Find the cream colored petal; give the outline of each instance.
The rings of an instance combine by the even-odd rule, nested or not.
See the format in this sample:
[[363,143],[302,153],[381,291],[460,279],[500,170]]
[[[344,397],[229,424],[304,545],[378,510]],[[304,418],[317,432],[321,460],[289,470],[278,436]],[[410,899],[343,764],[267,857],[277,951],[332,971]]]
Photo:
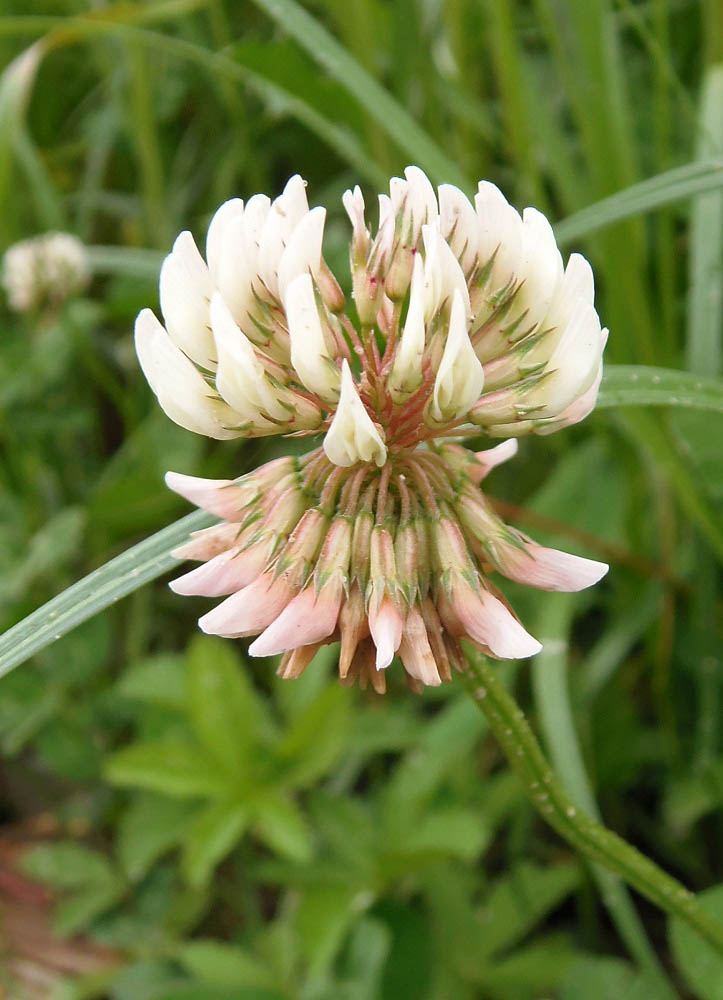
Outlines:
[[213,280],[216,281],[218,270],[219,261],[223,252],[224,236],[226,230],[231,221],[243,216],[244,208],[243,200],[236,198],[226,201],[218,208],[211,220],[207,231],[206,246],[206,257],[210,274]]
[[243,432],[231,428],[239,422],[238,415],[224,403],[210,398],[210,390],[203,378],[193,364],[175,345],[164,328],[149,309],[144,309],[138,316],[135,326],[135,345],[141,367],[162,408],[171,419],[186,429],[217,439],[226,439],[241,436]]
[[292,231],[281,257],[278,270],[278,287],[279,297],[283,301],[289,285],[299,274],[309,273],[316,279],[320,268],[322,251],[322,244],[326,212],[323,207],[316,207],[304,215]]
[[481,394],[484,383],[484,371],[475,353],[468,334],[468,325],[463,297],[457,288],[453,297],[447,340],[435,381],[432,400],[431,413],[435,420],[440,421],[448,420],[463,416],[477,400]]
[[289,412],[282,407],[272,392],[265,370],[257,356],[251,343],[235,323],[220,294],[215,293],[211,303],[210,318],[218,354],[218,366],[215,380],[219,393],[238,413],[260,425],[268,423],[259,416],[261,410],[279,419],[288,418]]
[[339,373],[329,356],[319,314],[311,276],[303,273],[293,280],[287,290],[284,303],[290,336],[291,362],[303,384],[327,402],[336,402],[339,389]]
[[442,184],[438,189],[441,232],[465,272],[469,272],[475,263],[478,247],[478,229],[476,213],[470,201],[460,189],[450,184]]
[[357,392],[348,363],[344,360],[342,368],[340,396],[338,406],[330,427],[324,439],[323,446],[327,456],[334,464],[345,467],[351,466],[359,462],[375,462],[380,468],[386,460],[386,448],[383,440],[365,408]]
[[397,350],[389,382],[392,393],[402,397],[414,391],[422,382],[422,361],[425,345],[425,332],[424,301],[425,297],[424,270],[421,256],[416,254],[410,289],[410,297],[408,309],[400,341]]
[[208,307],[213,287],[207,267],[198,250],[191,234],[186,231],[178,235],[171,253],[164,259],[160,276],[160,305],[170,338],[182,352],[204,368],[211,369],[215,361],[215,350],[208,326]]

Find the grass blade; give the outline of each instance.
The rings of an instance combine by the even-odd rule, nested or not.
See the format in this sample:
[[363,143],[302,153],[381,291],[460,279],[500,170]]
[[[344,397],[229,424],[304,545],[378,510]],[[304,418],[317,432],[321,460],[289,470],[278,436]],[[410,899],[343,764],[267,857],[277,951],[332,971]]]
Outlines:
[[334,79],[342,84],[380,125],[412,161],[428,172],[434,181],[453,183],[468,191],[473,187],[457,166],[407,111],[311,14],[293,0],[254,0],[255,4],[292,36],[301,47]]
[[202,511],[196,511],[182,518],[114,558],[67,589],[0,636],[0,677],[42,649],[97,613],[138,588],[168,571],[176,562],[170,554],[171,550],[186,540],[190,532],[207,526],[215,521],[213,517]]
[[602,228],[624,219],[630,218],[666,204],[694,196],[723,186],[723,158],[717,157],[684,165],[664,172],[631,186],[577,212],[561,222],[554,228],[559,243],[567,244]]
[[[721,311],[723,307],[723,188],[698,198],[691,208],[690,249],[690,294],[688,310],[688,328],[686,344],[687,364],[692,371],[703,373],[720,373],[723,362],[723,346],[721,342]],[[710,69],[704,80],[701,99],[699,153],[701,157],[712,154],[723,155],[723,64]]]
[[638,406],[672,406],[723,412],[723,381],[683,371],[645,366],[608,366],[605,370],[597,407]]

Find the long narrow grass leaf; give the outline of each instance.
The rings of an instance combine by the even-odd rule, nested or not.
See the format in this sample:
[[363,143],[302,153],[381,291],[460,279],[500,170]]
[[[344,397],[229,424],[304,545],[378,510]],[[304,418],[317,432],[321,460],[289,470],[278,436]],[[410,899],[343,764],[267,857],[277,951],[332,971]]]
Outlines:
[[638,406],[642,405],[651,406],[682,407],[723,412],[723,381],[683,371],[645,366],[620,366],[606,367],[598,400],[598,407]]
[[577,212],[557,224],[555,231],[558,242],[567,244],[611,224],[646,212],[661,206],[718,188],[723,186],[723,156],[701,161],[697,161],[662,173],[625,189]]
[[412,161],[427,171],[436,181],[453,183],[469,191],[472,186],[457,165],[415,120],[403,106],[363,67],[350,54],[316,18],[293,0],[254,0],[255,4],[292,36],[329,75],[345,86],[367,111],[383,128]]
[[204,512],[197,511],[182,518],[114,558],[67,589],[0,636],[0,677],[51,643],[113,603],[169,570],[175,563],[170,551],[187,539],[189,533],[212,524],[214,518]]

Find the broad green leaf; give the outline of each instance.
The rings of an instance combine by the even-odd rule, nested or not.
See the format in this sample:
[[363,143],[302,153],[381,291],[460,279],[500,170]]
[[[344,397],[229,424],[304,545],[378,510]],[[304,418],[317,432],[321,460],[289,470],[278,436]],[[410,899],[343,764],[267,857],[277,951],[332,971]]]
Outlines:
[[661,993],[654,979],[648,974],[638,971],[626,962],[615,958],[588,956],[574,959],[562,982],[558,1000],[657,1000],[668,995]]
[[671,169],[625,189],[577,212],[555,226],[555,233],[559,243],[568,244],[605,226],[643,213],[667,204],[706,192],[723,186],[723,160],[717,158],[704,161],[698,161]]
[[133,744],[117,751],[106,760],[105,777],[113,784],[128,787],[135,787],[179,798],[202,796],[221,797],[228,792],[228,779],[221,775],[215,763],[189,743],[177,741],[155,741]]
[[356,915],[373,903],[372,895],[361,893],[357,887],[348,884],[335,886],[312,886],[304,892],[294,920],[302,952],[308,964],[312,976],[319,976],[328,968],[335,958],[344,936]]
[[518,942],[551,910],[560,904],[580,884],[581,870],[578,864],[565,862],[555,865],[543,867],[527,862],[520,862],[495,882],[485,896],[480,915],[480,948],[483,955],[491,955]]
[[[675,962],[696,997],[700,1000],[719,1000],[723,994],[723,957],[697,934],[675,917],[669,923],[669,937]],[[723,919],[723,885],[718,885],[699,894],[697,898],[703,906],[720,919]]]
[[73,893],[56,904],[53,916],[53,930],[60,937],[70,936],[88,928],[96,918],[114,906],[122,899],[126,888],[123,880],[117,876],[112,876],[103,882],[94,882]]
[[179,712],[183,712],[187,702],[187,681],[184,657],[180,654],[160,653],[129,667],[122,675],[117,685],[117,693],[123,697],[161,706]]
[[304,817],[299,808],[293,800],[279,792],[268,791],[257,798],[253,803],[255,831],[259,837],[269,848],[283,856],[296,861],[305,862],[310,860],[312,855],[311,833]]
[[606,366],[598,400],[598,407],[631,406],[670,406],[723,412],[723,380],[670,369],[641,366]]
[[194,812],[194,806],[185,800],[168,798],[151,794],[138,794],[121,816],[117,829],[117,849],[119,860],[129,879],[138,880],[145,875],[156,860],[168,850],[179,843]]
[[205,885],[209,880],[216,865],[231,851],[241,838],[248,824],[248,809],[244,804],[232,801],[212,803],[200,813],[184,834],[181,869],[189,885],[196,887]]
[[249,755],[262,713],[260,700],[254,691],[234,646],[229,642],[213,637],[198,636],[193,639],[188,650],[187,714],[197,737],[204,750],[231,779],[235,778],[241,787],[248,783]]
[[482,813],[459,806],[451,806],[444,808],[433,809],[423,814],[405,839],[404,849],[412,854],[418,852],[455,856],[470,863],[486,847],[491,837],[491,831]]
[[210,939],[196,939],[182,944],[176,952],[177,960],[184,969],[198,979],[213,986],[244,987],[254,986],[272,988],[274,984],[272,975],[259,958],[249,951],[241,947]]
[[312,703],[296,716],[275,751],[278,763],[282,770],[282,780],[291,787],[308,786],[331,769],[348,743],[349,737],[350,713],[353,696],[350,690],[334,685],[326,685]]
[[105,856],[78,843],[68,841],[44,844],[40,844],[24,852],[21,861],[21,867],[26,874],[59,890],[75,889],[96,883],[102,884],[111,879],[113,873],[110,863]]

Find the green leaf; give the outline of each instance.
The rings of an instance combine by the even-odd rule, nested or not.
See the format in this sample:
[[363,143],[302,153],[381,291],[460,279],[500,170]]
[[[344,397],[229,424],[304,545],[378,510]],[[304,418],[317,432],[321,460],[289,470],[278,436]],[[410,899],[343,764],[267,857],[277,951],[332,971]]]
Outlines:
[[74,889],[96,883],[104,883],[112,877],[113,873],[110,863],[105,856],[80,844],[68,841],[36,845],[23,853],[20,866],[27,875],[59,890]]
[[[696,996],[700,1000],[719,1000],[723,994],[723,956],[691,929],[676,918],[669,922],[669,935],[674,959],[678,967]],[[698,894],[698,901],[719,919],[723,919],[723,883]]]
[[[720,374],[723,367],[723,344],[721,338],[721,326],[723,311],[723,184],[720,189],[697,198],[691,207],[688,321],[686,341],[687,366],[694,372],[707,375]],[[700,107],[700,118],[698,134],[698,154],[700,160],[723,150],[723,63],[708,68],[703,80]]]
[[53,930],[60,937],[71,936],[89,927],[95,919],[118,903],[124,895],[125,885],[120,877],[109,877],[106,881],[93,883],[59,902],[54,909],[53,920]]
[[213,986],[272,988],[274,984],[272,975],[257,956],[246,949],[210,939],[198,939],[182,944],[176,953],[177,960],[185,970],[198,979]]
[[143,877],[158,858],[180,841],[194,811],[194,806],[186,801],[162,797],[150,794],[139,794],[131,803],[122,815],[117,828],[117,850],[120,863],[130,879],[137,880]]
[[627,366],[606,366],[597,403],[598,407],[633,406],[640,405],[682,407],[723,412],[723,380],[670,369],[631,365]]
[[559,1000],[655,1000],[669,994],[662,994],[650,974],[639,972],[628,963],[616,958],[586,956],[577,959],[572,963],[561,984],[559,996]]
[[235,846],[241,838],[248,824],[248,809],[244,804],[232,801],[212,803],[199,814],[184,835],[181,869],[186,880],[192,887],[199,887],[207,884],[215,867]]
[[289,33],[306,52],[333,78],[345,87],[414,163],[426,170],[436,181],[453,183],[466,190],[472,187],[457,165],[415,120],[397,100],[374,79],[333,36],[329,31],[295,0],[254,0],[257,6]]
[[279,764],[283,770],[283,782],[293,787],[308,786],[317,780],[331,769],[348,743],[349,737],[350,710],[353,696],[349,690],[341,687],[327,685],[308,707],[295,717],[282,741],[278,745],[275,753]]
[[243,771],[249,767],[249,755],[262,713],[262,707],[238,655],[232,644],[219,638],[198,636],[192,640],[187,653],[188,672],[187,695],[187,714],[197,737],[205,751],[229,777],[236,777],[242,786],[246,783]]
[[320,976],[332,963],[356,914],[372,904],[373,898],[369,893],[361,893],[357,887],[348,884],[332,886],[324,885],[313,886],[304,892],[294,922],[302,952],[309,965],[311,977]]
[[528,862],[521,862],[514,866],[509,874],[501,876],[486,894],[480,917],[480,947],[482,954],[488,956],[513,945],[527,933],[551,910],[560,904],[580,884],[581,870],[577,863],[562,863],[552,866],[540,867]]
[[123,697],[153,704],[183,713],[187,700],[187,684],[185,662],[183,655],[168,653],[162,653],[132,665],[123,673],[116,687],[117,693]]
[[723,160],[717,158],[704,161],[697,161],[664,172],[629,187],[573,214],[555,226],[555,234],[559,244],[568,244],[596,230],[621,220],[635,216],[670,203],[697,195],[723,186]]
[[458,857],[469,862],[479,855],[491,838],[491,831],[483,815],[473,810],[458,805],[432,810],[423,815],[404,839],[404,850],[410,852],[431,853]]
[[114,753],[106,761],[105,776],[111,783],[128,787],[136,787],[174,797],[190,797],[201,796],[220,797],[228,792],[228,780],[218,770],[215,764],[189,743],[177,741],[153,741],[133,744]]
[[303,815],[294,801],[280,792],[269,792],[260,796],[254,803],[254,828],[260,839],[276,852],[294,861],[307,862],[311,859],[312,853],[311,834]]

